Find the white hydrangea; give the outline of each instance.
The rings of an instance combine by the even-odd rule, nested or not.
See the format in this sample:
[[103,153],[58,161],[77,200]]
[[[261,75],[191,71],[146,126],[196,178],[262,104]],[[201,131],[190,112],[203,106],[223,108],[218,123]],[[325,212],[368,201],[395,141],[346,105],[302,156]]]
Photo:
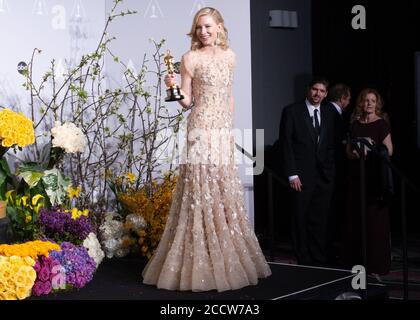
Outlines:
[[105,240],[106,239],[117,238],[121,238],[124,232],[123,225],[124,224],[120,221],[113,220],[109,221],[105,221],[100,227],[100,229]]
[[103,245],[105,252],[107,258],[118,257],[122,257],[126,256],[130,251],[123,247],[123,238],[124,233],[123,222],[113,219],[119,216],[114,213],[106,213],[103,224],[99,228],[102,234],[103,241]]
[[54,147],[59,147],[65,150],[66,153],[70,153],[83,152],[87,144],[87,140],[85,136],[81,130],[74,123],[68,122],[63,124],[56,120],[54,128],[51,129],[51,133],[53,137],[52,143]]
[[105,256],[105,254],[102,249],[100,244],[95,234],[91,232],[85,240],[84,239],[83,245],[87,250],[89,255],[96,263],[96,267],[97,269]]

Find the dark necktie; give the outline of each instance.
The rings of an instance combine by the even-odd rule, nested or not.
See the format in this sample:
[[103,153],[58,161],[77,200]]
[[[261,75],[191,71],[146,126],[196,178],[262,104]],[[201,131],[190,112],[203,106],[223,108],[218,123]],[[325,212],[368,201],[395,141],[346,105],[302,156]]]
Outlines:
[[314,116],[315,130],[318,136],[320,135],[320,127],[318,115],[318,109],[314,109]]

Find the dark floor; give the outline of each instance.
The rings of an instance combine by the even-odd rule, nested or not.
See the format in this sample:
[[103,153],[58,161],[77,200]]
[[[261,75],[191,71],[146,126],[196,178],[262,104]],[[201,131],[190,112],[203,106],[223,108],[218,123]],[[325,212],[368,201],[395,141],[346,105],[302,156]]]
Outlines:
[[279,300],[283,299],[306,300],[310,299],[325,300],[332,300],[342,293],[351,290],[351,281],[353,274],[347,270],[339,270],[309,267],[277,263],[270,263],[272,274],[269,278],[260,280],[256,286],[248,286],[238,290],[219,292],[215,291],[201,292],[186,292],[159,290],[154,286],[144,285],[141,280],[141,271],[146,263],[145,259],[127,258],[106,260],[101,264],[92,281],[82,289],[59,293],[41,297],[32,297],[33,301],[39,299],[76,300],[199,300]]
[[[388,289],[390,299],[403,299],[404,295],[403,278],[403,262],[401,241],[395,239],[393,242],[391,258],[391,270],[389,274],[382,276],[370,276],[369,281],[375,281],[386,286]],[[408,242],[408,300],[420,300],[420,239],[412,238]],[[274,261],[285,263],[296,264],[296,260],[289,245],[285,244],[276,246],[274,253]],[[340,266],[336,266],[335,267],[340,268]]]
[[[287,299],[298,300],[329,300],[336,299],[341,293],[351,293],[351,284],[352,275],[349,270],[342,270],[338,265],[336,269],[328,269],[298,266],[289,245],[276,245],[274,252],[274,259],[270,261],[269,252],[265,251],[273,273],[271,277],[259,281],[258,285],[246,287],[238,290],[219,293],[215,291],[197,293],[187,292],[176,292],[164,290],[159,290],[152,286],[143,285],[141,281],[141,271],[146,264],[146,260],[138,257],[131,257],[119,259],[106,259],[100,266],[91,282],[85,287],[80,290],[76,290],[40,297],[30,297],[31,300],[145,300],[265,300]],[[392,263],[391,272],[387,275],[379,277],[369,276],[368,281],[370,285],[368,289],[369,299],[400,299],[404,298],[403,283],[402,256],[400,247],[396,241],[392,251]],[[408,295],[408,300],[420,300],[420,260],[419,243],[410,241],[408,253],[409,268]]]

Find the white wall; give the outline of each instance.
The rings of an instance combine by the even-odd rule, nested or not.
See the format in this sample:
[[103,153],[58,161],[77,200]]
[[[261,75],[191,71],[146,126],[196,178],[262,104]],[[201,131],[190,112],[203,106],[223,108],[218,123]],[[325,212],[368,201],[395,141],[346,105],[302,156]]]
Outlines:
[[78,59],[82,54],[93,51],[104,26],[105,5],[104,0],[91,0],[87,1],[77,0],[1,0],[0,5],[0,37],[3,44],[0,53],[0,104],[6,106],[14,106],[23,111],[27,110],[28,95],[23,88],[24,77],[17,72],[17,66],[20,61],[29,62],[34,48],[42,49],[42,53],[36,57],[34,65],[35,79],[40,79],[42,74],[48,71],[52,59],[56,60],[57,68],[64,72],[67,64]]
[[[84,53],[89,53],[95,49],[104,26],[106,14],[112,6],[114,0],[0,0],[0,33],[3,44],[0,54],[0,105],[9,106],[28,112],[29,95],[22,87],[24,79],[17,71],[17,66],[20,61],[29,62],[33,49],[38,48],[42,50],[42,54],[36,58],[35,79],[45,73],[50,66],[50,62],[53,58],[64,73],[66,65],[70,65]],[[119,58],[138,70],[144,54],[151,52],[150,37],[159,40],[164,37],[167,41],[164,49],[169,48],[176,60],[190,48],[190,38],[186,36],[190,29],[193,16],[198,9],[205,6],[216,7],[224,17],[229,33],[231,48],[237,53],[237,65],[234,88],[235,104],[235,128],[246,129],[247,138],[236,142],[245,146],[247,150],[252,151],[251,58],[250,29],[250,0],[184,0],[180,1],[166,0],[124,0],[118,11],[127,9],[138,10],[138,14],[117,19],[111,24],[110,35],[118,38],[111,44],[111,49]],[[239,167],[241,179],[245,187],[248,211],[253,222],[253,177],[245,174],[245,168],[253,165],[241,157]],[[116,68],[115,64],[107,63],[107,72],[110,82],[117,81],[122,75],[120,68]]]

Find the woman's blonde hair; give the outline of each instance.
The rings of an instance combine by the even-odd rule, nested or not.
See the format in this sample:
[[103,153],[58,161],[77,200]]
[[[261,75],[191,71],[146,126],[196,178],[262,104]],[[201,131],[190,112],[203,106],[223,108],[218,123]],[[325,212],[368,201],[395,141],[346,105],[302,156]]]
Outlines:
[[198,21],[201,16],[208,15],[212,17],[216,23],[222,25],[222,30],[218,33],[216,43],[218,46],[226,50],[228,47],[228,31],[224,24],[224,20],[220,13],[217,9],[209,7],[204,7],[197,12],[194,17],[190,33],[187,35],[191,37],[191,50],[196,50],[202,48],[203,46],[201,42],[197,36],[196,29]]
[[351,117],[352,121],[361,119],[363,115],[364,111],[363,112],[364,99],[365,101],[367,95],[372,94],[376,96],[377,101],[375,109],[375,114],[380,117],[384,117],[382,110],[384,102],[381,96],[377,90],[371,88],[367,88],[363,90],[362,90],[358,96],[357,99],[355,108]]

